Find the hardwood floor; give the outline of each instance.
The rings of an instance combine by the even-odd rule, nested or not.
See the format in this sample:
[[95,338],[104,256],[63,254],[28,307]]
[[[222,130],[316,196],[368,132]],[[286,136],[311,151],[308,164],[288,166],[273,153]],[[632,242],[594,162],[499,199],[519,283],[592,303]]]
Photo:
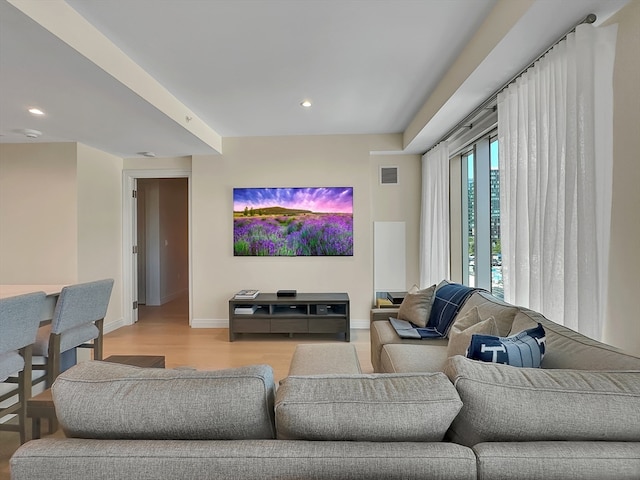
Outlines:
[[[291,339],[287,335],[271,334],[243,334],[234,342],[228,342],[228,329],[191,329],[188,324],[188,299],[186,295],[159,307],[140,306],[139,320],[135,325],[123,327],[104,336],[104,355],[164,355],[166,368],[189,366],[201,370],[209,370],[229,368],[253,364],[267,364],[272,366],[276,383],[287,375],[291,358],[296,345],[300,343],[328,343],[343,342],[335,335],[295,335]],[[9,458],[19,446],[18,435],[12,432],[0,432],[0,479],[9,479]],[[351,342],[356,348],[363,373],[369,373],[373,371],[370,360],[369,330],[351,330]],[[57,432],[53,435],[62,436],[62,432]]]
[[[228,329],[192,329],[188,325],[186,296],[159,307],[140,307],[139,320],[135,325],[121,328],[106,335],[104,342],[105,356],[117,354],[165,355],[166,368],[188,366],[203,370],[228,368],[254,364],[269,364],[273,367],[276,382],[287,376],[290,360],[296,345],[300,343],[331,343],[343,341],[334,335],[294,335],[292,339],[283,334],[241,334],[235,342],[228,342]],[[352,330],[351,343],[356,347],[363,372],[371,372],[369,330]]]

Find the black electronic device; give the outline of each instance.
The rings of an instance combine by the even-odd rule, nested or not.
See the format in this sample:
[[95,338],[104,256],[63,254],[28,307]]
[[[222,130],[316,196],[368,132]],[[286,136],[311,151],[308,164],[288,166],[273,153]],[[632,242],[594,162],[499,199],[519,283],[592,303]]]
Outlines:
[[294,297],[297,295],[297,291],[295,290],[278,290],[277,293],[277,297]]

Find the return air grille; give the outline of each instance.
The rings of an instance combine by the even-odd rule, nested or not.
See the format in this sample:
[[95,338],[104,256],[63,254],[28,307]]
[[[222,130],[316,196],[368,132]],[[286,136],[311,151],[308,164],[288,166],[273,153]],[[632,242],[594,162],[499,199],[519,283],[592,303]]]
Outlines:
[[380,184],[384,184],[393,185],[398,184],[398,167],[394,166],[393,167],[389,166],[390,167],[380,167]]

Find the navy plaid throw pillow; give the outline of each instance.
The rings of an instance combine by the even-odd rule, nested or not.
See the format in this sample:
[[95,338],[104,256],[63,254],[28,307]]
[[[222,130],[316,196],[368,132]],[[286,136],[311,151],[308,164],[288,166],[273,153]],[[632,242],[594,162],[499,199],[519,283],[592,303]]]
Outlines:
[[544,355],[546,338],[542,325],[538,322],[538,326],[508,337],[502,337],[480,334],[473,334],[467,353],[467,358],[488,362],[507,364],[513,366],[539,368]]

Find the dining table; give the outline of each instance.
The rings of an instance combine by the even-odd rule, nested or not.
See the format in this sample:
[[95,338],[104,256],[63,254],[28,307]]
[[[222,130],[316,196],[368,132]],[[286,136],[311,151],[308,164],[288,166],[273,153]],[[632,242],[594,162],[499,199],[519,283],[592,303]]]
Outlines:
[[46,324],[52,320],[55,309],[56,303],[62,289],[67,284],[0,284],[0,299],[12,297],[30,293],[43,291],[46,295],[46,301],[41,314],[41,324]]

